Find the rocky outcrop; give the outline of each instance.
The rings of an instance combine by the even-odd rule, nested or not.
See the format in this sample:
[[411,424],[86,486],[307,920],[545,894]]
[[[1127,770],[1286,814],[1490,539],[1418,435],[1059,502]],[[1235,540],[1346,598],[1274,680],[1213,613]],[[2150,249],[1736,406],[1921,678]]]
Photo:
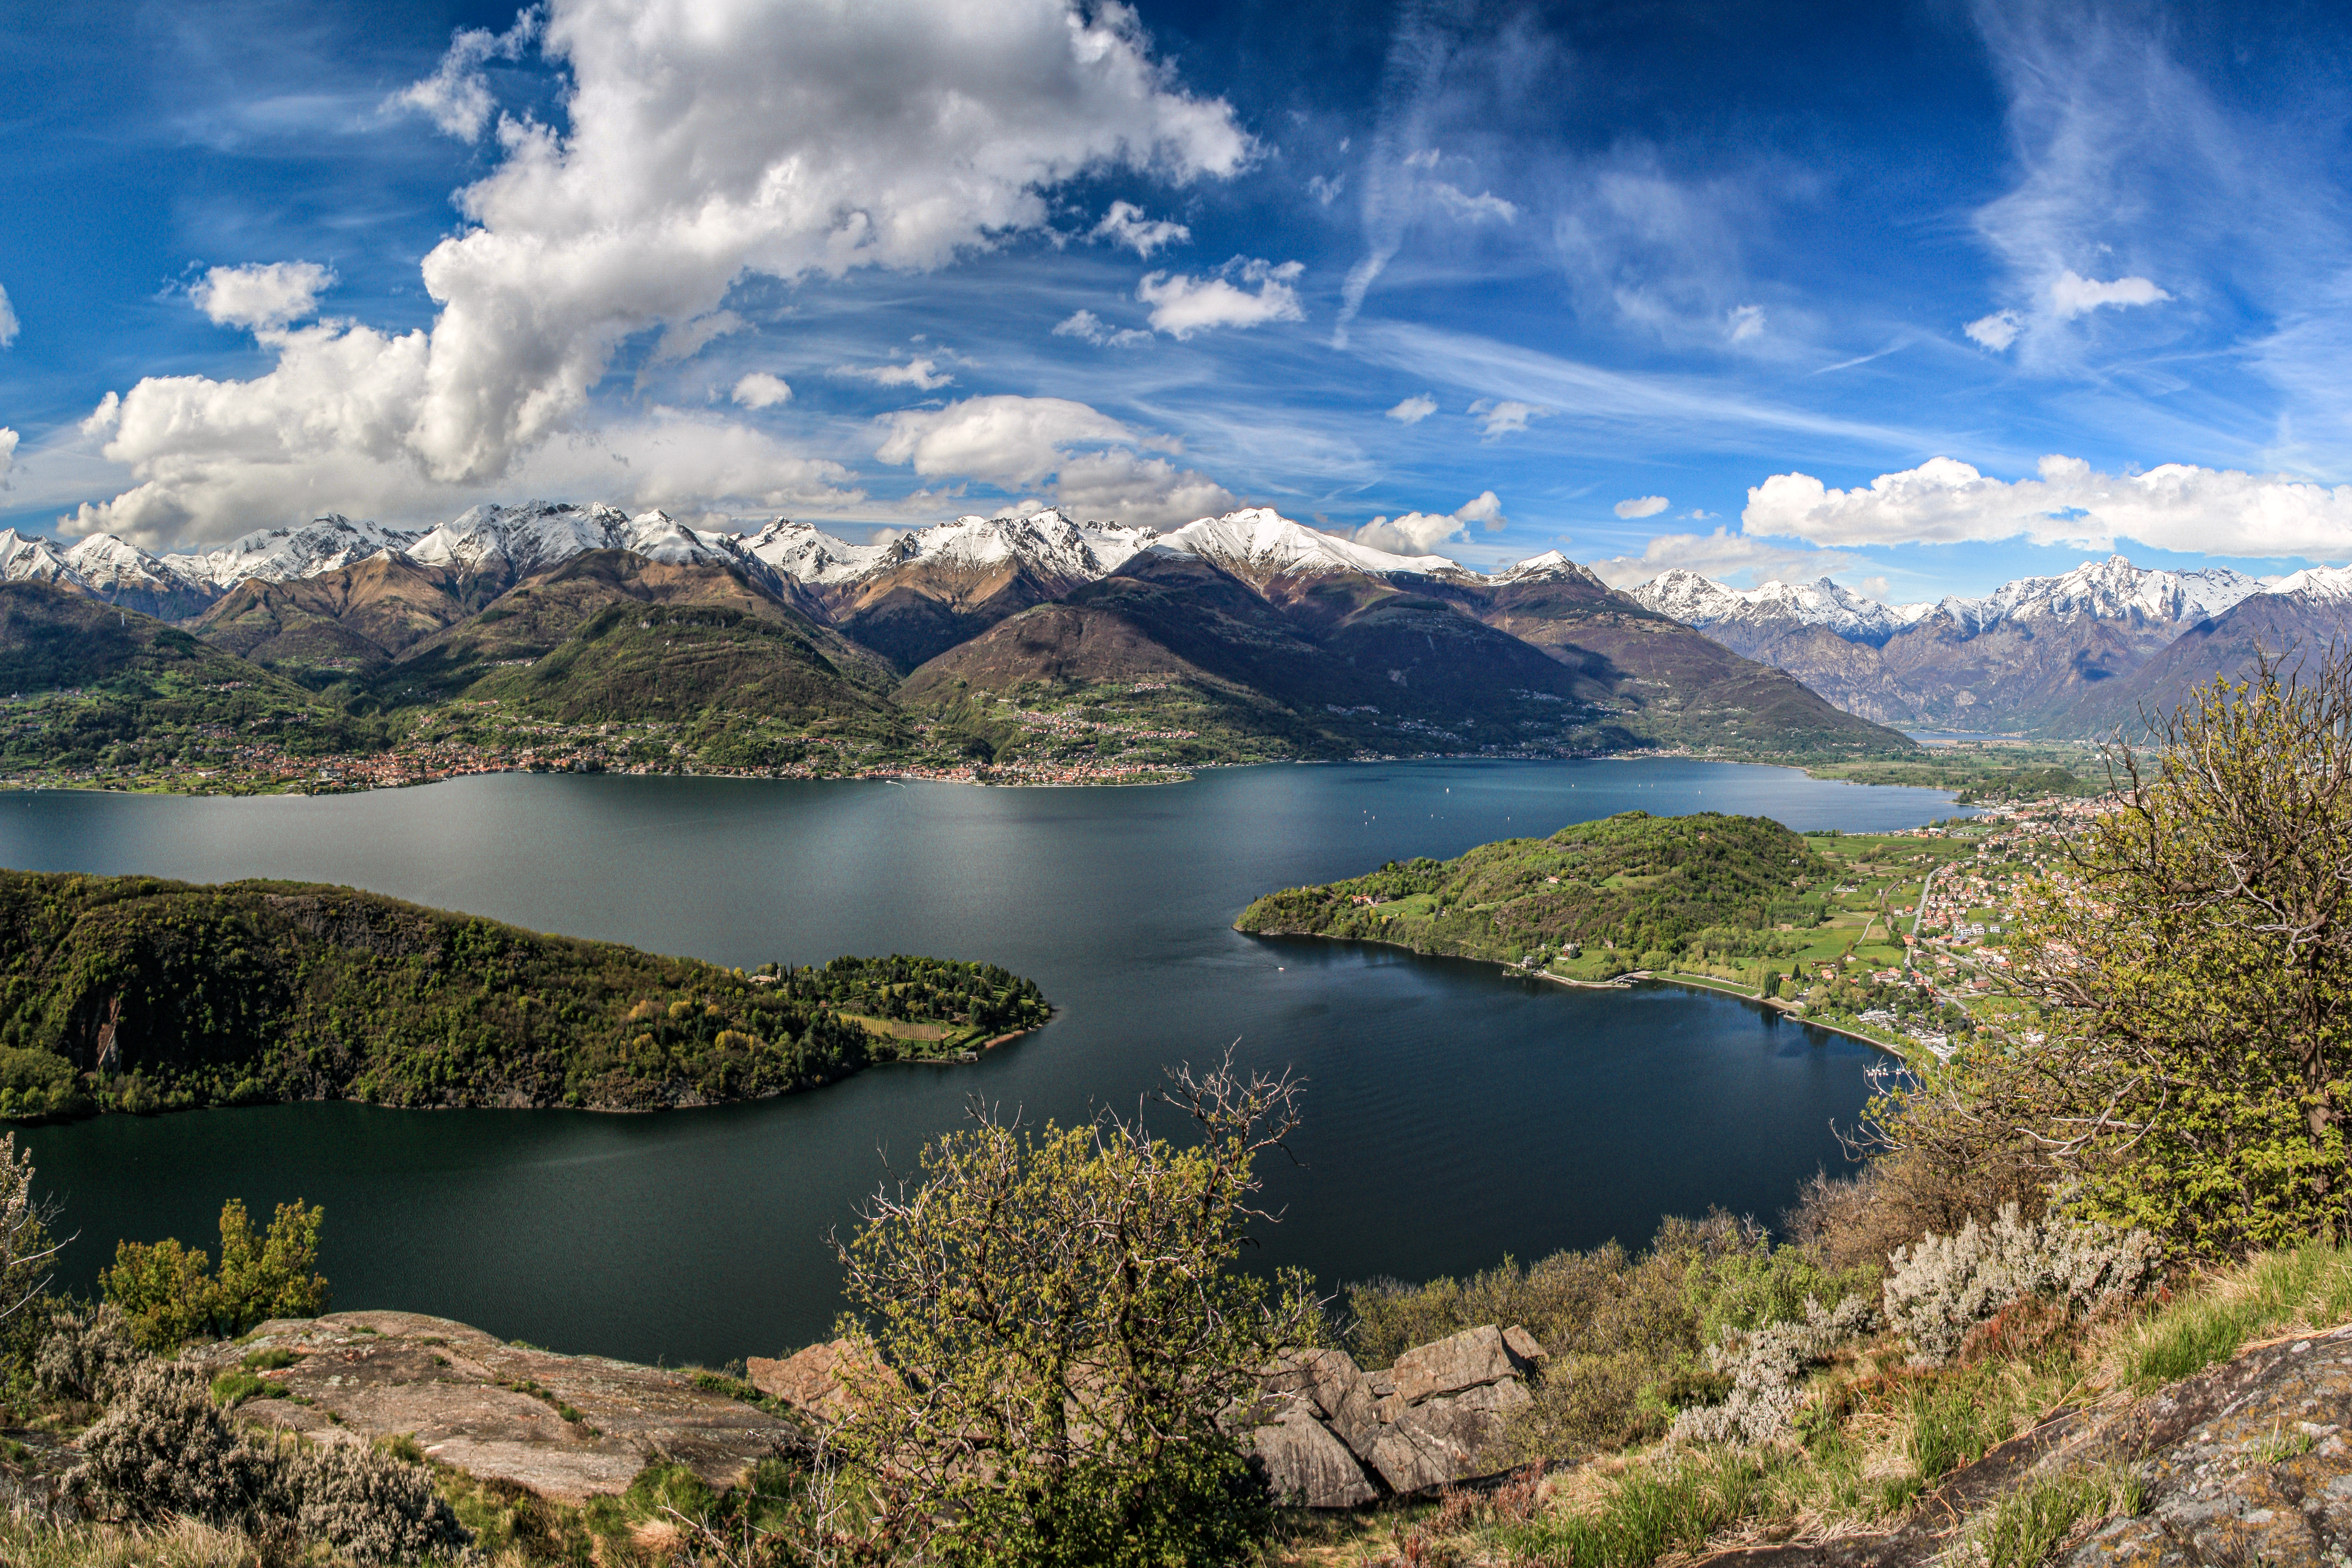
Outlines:
[[[840,1339],[810,1346],[785,1359],[752,1357],[746,1361],[747,1378],[761,1394],[780,1401],[816,1425],[828,1427],[837,1424],[848,1412],[854,1401],[847,1376],[858,1365],[860,1354],[850,1340]],[[866,1366],[876,1367],[868,1353]]]
[[239,1422],[323,1436],[338,1431],[370,1438],[409,1434],[427,1455],[482,1479],[511,1481],[554,1500],[577,1503],[593,1495],[623,1492],[640,1470],[656,1462],[686,1465],[716,1489],[734,1485],[758,1460],[806,1447],[799,1425],[698,1384],[689,1373],[512,1345],[461,1322],[406,1312],[362,1310],[308,1320],[272,1320],[244,1339],[195,1351],[189,1357],[215,1373],[247,1365],[277,1390],[247,1399],[236,1408]]
[[1307,1350],[1287,1353],[1264,1376],[1262,1398],[1234,1417],[1245,1425],[1277,1499],[1297,1506],[1326,1510],[1351,1509],[1391,1497],[1407,1497],[1491,1473],[1497,1468],[1486,1459],[1510,1413],[1532,1401],[1524,1381],[1538,1370],[1546,1353],[1526,1329],[1486,1325],[1405,1352],[1388,1371],[1366,1373],[1343,1350]]
[[2005,1495],[2063,1475],[2125,1471],[2141,1485],[2140,1511],[2107,1521],[2057,1561],[2074,1568],[2122,1564],[2148,1568],[2198,1568],[2261,1563],[2272,1568],[2332,1568],[2352,1559],[2352,1327],[2249,1349],[2221,1366],[2116,1407],[2063,1412],[1958,1472],[1913,1510],[1906,1527],[1889,1534],[1734,1551],[1706,1560],[1748,1568],[1898,1568],[1946,1560],[1958,1542]]

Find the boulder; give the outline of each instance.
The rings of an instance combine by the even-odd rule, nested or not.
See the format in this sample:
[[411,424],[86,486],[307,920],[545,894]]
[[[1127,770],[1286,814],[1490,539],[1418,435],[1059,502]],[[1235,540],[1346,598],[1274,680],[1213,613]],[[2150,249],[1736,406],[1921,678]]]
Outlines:
[[[1251,1429],[1283,1496],[1318,1497],[1308,1507],[1353,1507],[1381,1495],[1412,1496],[1491,1471],[1485,1460],[1512,1412],[1533,1402],[1520,1380],[1546,1353],[1525,1328],[1486,1325],[1406,1352],[1389,1370],[1367,1373],[1343,1350],[1316,1349],[1286,1352],[1260,1372],[1256,1393],[1236,1401],[1219,1419],[1231,1430]],[[1355,1495],[1360,1486],[1365,1494],[1354,1503],[1335,1500]]]
[[1514,1361],[1501,1331],[1493,1325],[1483,1325],[1400,1354],[1389,1373],[1397,1394],[1410,1405],[1436,1395],[1452,1394],[1517,1375],[1519,1368]]
[[1277,1500],[1288,1505],[1321,1510],[1354,1509],[1377,1500],[1379,1492],[1368,1480],[1347,1447],[1319,1423],[1303,1403],[1269,1424],[1256,1427],[1253,1435],[1254,1448],[1265,1466],[1269,1485]]

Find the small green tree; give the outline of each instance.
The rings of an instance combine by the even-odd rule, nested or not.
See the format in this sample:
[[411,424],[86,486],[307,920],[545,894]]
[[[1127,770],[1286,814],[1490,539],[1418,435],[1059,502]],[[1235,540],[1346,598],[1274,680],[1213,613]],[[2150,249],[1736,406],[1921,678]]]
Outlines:
[[216,1272],[204,1249],[185,1247],[173,1237],[152,1244],[119,1242],[115,1262],[100,1277],[102,1294],[123,1310],[136,1342],[151,1351],[167,1352],[193,1339],[234,1337],[271,1318],[311,1318],[326,1310],[331,1299],[328,1280],[315,1270],[323,1208],[297,1202],[279,1205],[266,1234],[256,1236],[241,1199],[226,1201],[220,1215],[221,1251]]
[[1272,1284],[1232,1268],[1262,1211],[1255,1160],[1296,1130],[1296,1079],[1236,1077],[1229,1060],[1205,1077],[1179,1071],[1163,1100],[1191,1116],[1201,1142],[1182,1148],[1110,1114],[1077,1128],[1024,1132],[975,1105],[973,1126],[925,1147],[919,1182],[876,1195],[855,1238],[837,1245],[853,1308],[841,1331],[874,1357],[853,1380],[856,1406],[835,1447],[869,1483],[879,1550],[912,1551],[950,1565],[1138,1564],[1161,1568],[1252,1562],[1272,1518],[1264,1482],[1218,1415],[1255,1389],[1256,1373],[1278,1349],[1318,1341],[1321,1306],[1297,1276]]

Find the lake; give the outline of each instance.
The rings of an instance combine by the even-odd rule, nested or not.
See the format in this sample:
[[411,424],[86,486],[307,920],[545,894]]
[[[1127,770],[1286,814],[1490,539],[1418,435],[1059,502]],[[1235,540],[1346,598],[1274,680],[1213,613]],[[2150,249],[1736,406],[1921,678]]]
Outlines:
[[1180,786],[1013,791],[945,784],[499,774],[349,796],[200,799],[60,792],[0,794],[0,863],[16,868],[330,880],[531,927],[743,966],[898,951],[994,961],[1035,979],[1059,1010],[1051,1025],[971,1066],[879,1068],[839,1085],[763,1103],[631,1117],[566,1111],[395,1111],[337,1103],[100,1120],[20,1132],[79,1235],[60,1274],[87,1289],[120,1237],[212,1243],[222,1200],[240,1195],[257,1215],[296,1195],[327,1205],[322,1262],[340,1308],[393,1307],[446,1315],[552,1348],[675,1363],[783,1353],[824,1334],[838,1304],[828,1229],[854,1225],[856,1203],[980,1096],[1042,1121],[1134,1106],[1170,1064],[1221,1054],[1308,1079],[1298,1164],[1269,1171],[1284,1216],[1257,1260],[1309,1268],[1328,1285],[1381,1275],[1427,1279],[1616,1238],[1638,1247],[1663,1215],[1720,1205],[1770,1220],[1817,1168],[1842,1163],[1832,1124],[1850,1124],[1868,1094],[1869,1048],[1727,998],[1666,987],[1580,992],[1478,963],[1235,934],[1229,921],[1256,894],[1630,810],[1763,813],[1794,826],[1885,831],[1957,815],[1946,792],[1854,786],[1773,767],[1653,759],[1549,763],[1433,762],[1212,770]]

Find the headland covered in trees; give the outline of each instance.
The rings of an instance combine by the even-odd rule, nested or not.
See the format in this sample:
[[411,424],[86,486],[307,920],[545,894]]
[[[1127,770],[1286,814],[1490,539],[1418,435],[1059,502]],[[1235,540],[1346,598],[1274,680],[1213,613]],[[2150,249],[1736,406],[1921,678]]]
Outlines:
[[2039,1039],[2034,1021],[2006,985],[2018,920],[2029,889],[2102,808],[2066,791],[2053,798],[1990,807],[1976,816],[1895,833],[1793,832],[1770,818],[1706,814],[1667,818],[1636,811],[1568,827],[1549,837],[1488,843],[1447,862],[1418,858],[1332,884],[1279,890],[1253,901],[1235,921],[1236,929],[1258,936],[1305,935],[1398,945],[1414,952],[1491,961],[1572,984],[1623,984],[1633,977],[1691,984],[1755,999],[1901,1054],[1946,1056],[1975,1037]]
[[343,1098],[405,1107],[497,1106],[635,1110],[765,1097],[831,1080],[877,1060],[951,1060],[1046,1021],[1051,1008],[1034,983],[992,964],[896,954],[748,973],[607,942],[551,936],[338,886],[257,880],[203,887],[155,879],[0,871],[0,1118]]

